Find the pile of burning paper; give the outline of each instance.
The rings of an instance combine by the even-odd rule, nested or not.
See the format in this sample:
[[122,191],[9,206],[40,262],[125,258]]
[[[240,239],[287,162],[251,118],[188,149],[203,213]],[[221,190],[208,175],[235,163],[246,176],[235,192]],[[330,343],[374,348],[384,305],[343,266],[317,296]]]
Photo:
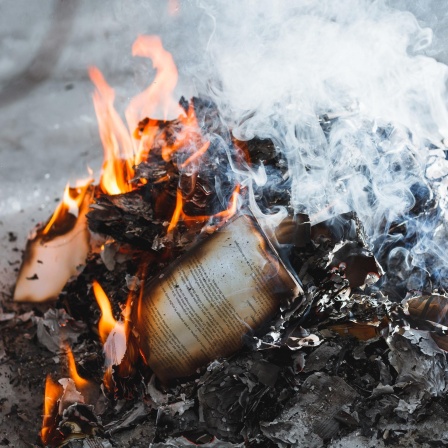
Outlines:
[[[14,294],[15,302],[43,303],[28,313],[2,313],[7,342],[19,336],[35,342],[58,367],[43,363],[46,376],[41,441],[46,446],[145,446],[264,447],[321,446],[334,443],[448,444],[448,434],[443,423],[448,416],[447,316],[448,298],[444,291],[443,249],[437,245],[445,236],[443,178],[429,180],[442,147],[429,142],[424,150],[436,160],[421,165],[418,143],[403,124],[370,121],[352,106],[308,117],[297,109],[295,120],[304,122],[293,130],[280,121],[272,134],[251,132],[251,115],[238,123],[227,120],[224,104],[204,95],[179,100],[173,96],[178,76],[173,59],[156,36],[140,36],[133,45],[133,55],[150,58],[157,71],[154,83],[130,101],[125,123],[114,107],[114,92],[96,67],[89,70],[95,87],[94,104],[105,154],[101,178],[97,185],[91,178],[65,190],[63,200],[47,223],[39,224],[29,238]],[[384,185],[394,185],[405,206],[388,201]],[[321,190],[333,188],[326,199],[320,198],[319,182],[323,173],[337,178],[322,180]],[[322,147],[332,168],[322,166]],[[164,111],[164,119],[153,118],[156,108]],[[291,148],[280,147],[295,133]],[[284,125],[286,140],[276,136]]]

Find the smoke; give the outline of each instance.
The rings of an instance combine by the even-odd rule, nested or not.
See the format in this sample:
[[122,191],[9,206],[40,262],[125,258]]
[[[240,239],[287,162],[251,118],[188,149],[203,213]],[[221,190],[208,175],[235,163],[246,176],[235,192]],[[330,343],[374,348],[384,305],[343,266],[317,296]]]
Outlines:
[[211,97],[218,107],[222,118],[239,140],[249,140],[255,137],[272,140],[280,154],[287,159],[291,193],[291,205],[295,212],[307,212],[314,223],[354,210],[361,219],[377,255],[383,263],[396,264],[397,254],[392,247],[401,247],[400,256],[407,261],[403,268],[409,275],[417,269],[419,279],[407,283],[423,288],[429,285],[425,269],[430,269],[433,277],[430,281],[438,285],[448,265],[446,229],[446,176],[448,170],[443,141],[448,138],[447,82],[447,66],[426,55],[438,53],[431,46],[433,33],[429,27],[422,27],[411,12],[390,8],[384,1],[346,0],[340,2],[303,0],[299,2],[246,1],[198,2],[203,11],[201,27],[208,34],[200,61],[186,70],[196,77],[196,90]]

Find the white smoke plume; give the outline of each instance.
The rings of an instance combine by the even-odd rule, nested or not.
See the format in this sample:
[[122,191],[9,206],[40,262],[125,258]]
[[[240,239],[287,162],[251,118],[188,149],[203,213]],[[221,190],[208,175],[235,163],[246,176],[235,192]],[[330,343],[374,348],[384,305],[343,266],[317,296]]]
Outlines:
[[[444,158],[448,137],[448,117],[446,83],[448,70],[441,60],[448,62],[443,39],[448,20],[448,6],[438,0],[383,0],[318,0],[277,1],[269,0],[195,1],[177,2],[174,15],[157,10],[159,25],[146,28],[133,26],[133,31],[161,35],[164,45],[173,55],[179,70],[179,92],[188,98],[193,93],[210,97],[218,106],[222,119],[237,139],[246,140],[256,137],[273,140],[279,153],[287,162],[292,210],[309,214],[313,224],[351,210],[357,213],[386,272],[393,272],[405,290],[447,285],[448,251],[446,224],[448,161]],[[124,6],[116,12],[126,22],[133,23],[130,9]],[[267,177],[255,166],[252,180],[259,183]],[[141,13],[153,16],[155,11],[142,2]]]
[[[341,2],[304,0],[293,2],[258,1],[201,2],[208,35],[199,65],[191,64],[186,71],[196,77],[197,90],[211,97],[218,106],[224,120],[238,139],[248,140],[254,137],[271,139],[288,162],[293,210],[310,214],[312,222],[318,222],[348,211],[356,211],[379,255],[393,243],[406,260],[399,274],[405,277],[417,266],[423,271],[428,267],[437,277],[448,264],[448,253],[445,240],[445,204],[447,163],[444,156],[444,142],[448,135],[447,84],[447,66],[426,55],[430,51],[433,33],[430,28],[422,27],[412,13],[391,8],[384,1],[346,0]],[[406,232],[387,236],[391,226],[406,225]],[[439,200],[439,207],[432,211],[424,210],[433,199]]]

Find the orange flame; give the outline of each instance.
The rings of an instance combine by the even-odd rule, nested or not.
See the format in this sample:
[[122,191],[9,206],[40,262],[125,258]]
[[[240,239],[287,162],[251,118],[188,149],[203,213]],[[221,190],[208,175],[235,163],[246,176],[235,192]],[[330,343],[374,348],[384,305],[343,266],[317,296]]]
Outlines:
[[41,438],[42,442],[46,445],[50,441],[51,431],[53,431],[55,424],[55,412],[57,407],[57,403],[58,399],[62,396],[62,386],[55,382],[51,379],[50,375],[47,375],[46,380],[45,387],[44,410],[43,420],[41,434]]
[[101,340],[103,344],[106,342],[108,336],[115,326],[117,321],[114,317],[112,312],[112,308],[109,300],[106,294],[103,289],[97,281],[93,281],[93,286],[94,294],[102,314],[99,323],[99,332]]
[[[163,160],[167,162],[171,161],[174,153],[182,149],[186,152],[194,152],[185,162],[180,165],[180,168],[184,168],[196,160],[207,151],[210,143],[204,141],[197,120],[193,104],[190,104],[186,113],[181,109],[182,113],[172,124],[169,136],[166,130],[160,127],[160,122],[152,119],[146,118],[138,123],[138,127],[134,131],[133,135],[137,145],[136,164],[146,160],[150,152],[153,147],[160,147]],[[174,129],[175,134],[171,135]],[[196,151],[195,148],[201,148]]]
[[176,204],[174,212],[167,230],[167,233],[171,233],[174,230],[178,223],[182,215],[183,217],[183,200],[182,193],[180,189],[177,189],[176,198]]
[[176,200],[176,204],[174,212],[167,230],[168,235],[174,230],[178,223],[181,219],[187,223],[192,222],[203,222],[208,220],[211,218],[218,218],[222,219],[222,224],[224,224],[226,220],[230,219],[236,212],[238,207],[238,198],[240,194],[240,187],[241,186],[237,185],[233,192],[227,209],[210,216],[189,216],[183,212],[183,198],[180,189],[177,190]]
[[184,147],[189,147],[196,148],[202,146],[201,141],[201,134],[194,109],[193,105],[191,103],[186,114],[179,117],[179,121],[181,125],[179,132],[176,135],[176,139],[172,145],[166,144],[162,149],[162,158],[167,162],[171,160],[173,153]]
[[235,189],[229,202],[229,205],[227,209],[220,212],[213,216],[219,218],[226,219],[230,219],[236,213],[238,206],[238,198],[240,194],[240,187],[238,184],[235,188]]
[[98,122],[100,136],[104,151],[104,157],[103,170],[100,182],[101,189],[106,193],[113,195],[130,191],[132,188],[128,182],[133,176],[133,147],[132,140],[128,131],[121,118],[114,107],[115,94],[113,89],[108,85],[100,71],[95,67],[91,67],[89,70],[90,77],[96,88],[93,97],[94,106]]
[[79,209],[84,199],[92,180],[90,179],[87,181],[80,181],[85,182],[84,184],[76,187],[70,187],[68,183],[65,189],[62,200],[57,207],[45,227],[41,232],[42,235],[47,235],[53,228],[56,225],[64,222],[68,214],[70,213],[75,216],[78,216]]
[[202,156],[208,149],[210,145],[210,141],[207,141],[200,149],[195,152],[184,162],[180,165],[178,166],[182,169],[186,167],[193,162]]
[[[113,316],[110,302],[106,294],[98,282],[93,281],[94,294],[101,310],[102,314],[99,324],[99,331],[101,340],[105,348],[106,364],[106,368],[103,379],[104,384],[109,391],[114,390],[113,365],[119,364],[121,373],[132,371],[135,363],[136,359],[131,359],[127,355],[127,346],[130,330],[130,322],[131,310],[133,295],[131,291],[128,297],[127,302],[123,312],[124,322],[117,322]],[[106,349],[108,337],[114,329],[113,337],[119,339],[114,339],[113,344],[114,348],[120,346],[125,349],[118,359],[114,359],[118,352],[112,353]]]
[[78,374],[74,357],[73,353],[70,347],[66,345],[66,352],[68,365],[69,369],[70,377],[74,382],[77,389],[80,390],[84,389],[85,387],[89,385],[89,382]]
[[[132,136],[138,141],[141,137],[136,133],[140,120],[154,116],[160,108],[165,120],[170,116],[175,117],[184,116],[185,112],[174,98],[173,93],[177,83],[178,77],[177,69],[171,54],[163,48],[161,40],[158,36],[141,35],[137,38],[132,47],[132,55],[150,58],[157,72],[154,80],[150,86],[131,100],[125,113],[128,129],[114,107],[115,94],[113,89],[108,85],[101,72],[95,67],[89,68],[89,75],[96,88],[93,97],[94,106],[98,122],[101,141],[104,149],[104,160],[100,186],[103,192],[112,195],[129,192],[133,187],[128,183],[134,176],[134,165],[145,160],[144,155],[147,147],[152,144],[157,130],[155,126],[147,128],[145,137],[138,145]],[[156,120],[149,120],[153,125]]]
[[183,110],[173,96],[173,93],[178,81],[178,72],[172,56],[169,52],[164,49],[160,37],[152,35],[140,35],[135,41],[132,48],[132,55],[151,59],[154,67],[157,71],[155,78],[151,85],[141,93],[132,99],[126,112],[126,118],[128,123],[129,129],[135,129],[139,121],[145,117],[154,117],[158,108],[162,109],[164,120],[167,120],[170,116],[175,118],[184,114]]

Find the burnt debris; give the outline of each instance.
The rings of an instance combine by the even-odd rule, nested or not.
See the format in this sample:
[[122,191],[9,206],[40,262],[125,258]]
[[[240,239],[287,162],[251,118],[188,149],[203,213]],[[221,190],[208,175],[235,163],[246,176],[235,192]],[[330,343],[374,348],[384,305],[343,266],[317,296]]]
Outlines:
[[[354,213],[342,214],[330,220],[312,224],[307,214],[289,214],[269,237],[284,266],[301,285],[300,297],[287,297],[264,324],[254,329],[249,324],[238,351],[199,366],[190,376],[161,381],[150,368],[141,345],[144,332],[133,324],[135,309],[151,282],[179,264],[178,257],[185,257],[196,242],[217,231],[237,185],[241,196],[249,195],[249,189],[228,166],[263,167],[274,182],[253,186],[253,197],[261,212],[270,213],[279,206],[289,207],[287,167],[271,141],[257,140],[243,143],[231,139],[211,102],[194,98],[193,103],[203,136],[210,142],[204,158],[193,170],[184,169],[190,153],[181,149],[171,157],[163,157],[163,143],[174,136],[182,124],[175,122],[157,122],[158,134],[147,160],[135,168],[134,191],[109,196],[97,188],[87,218],[94,243],[81,273],[69,281],[55,303],[28,305],[4,301],[0,316],[0,348],[1,388],[10,387],[22,397],[23,405],[10,406],[8,396],[0,401],[13,429],[26,422],[27,429],[21,436],[26,443],[37,443],[41,415],[45,375],[49,373],[56,391],[44,420],[44,444],[49,446],[92,447],[171,447],[186,446],[223,447],[270,447],[317,446],[370,442],[380,446],[408,446],[410,439],[424,446],[448,445],[448,433],[442,423],[448,416],[447,316],[448,298],[442,290],[430,292],[431,275],[412,272],[406,284],[403,272],[391,268],[393,249],[410,243],[399,238],[399,246],[387,249],[390,239],[376,251],[380,262],[387,259],[386,273],[370,250],[361,224]],[[92,281],[100,283],[110,299],[115,356],[121,339],[126,343],[124,353],[110,360],[103,350],[98,325],[101,314],[93,294]],[[418,199],[412,212],[419,220],[426,213],[436,213],[437,207],[423,187],[415,186]],[[67,350],[63,343],[71,345],[77,371],[68,371]],[[416,278],[425,278],[423,289],[410,288]],[[387,229],[387,236],[400,231],[405,221]],[[171,232],[170,222],[176,213],[182,217]],[[143,133],[150,120],[142,120],[137,131]]]

